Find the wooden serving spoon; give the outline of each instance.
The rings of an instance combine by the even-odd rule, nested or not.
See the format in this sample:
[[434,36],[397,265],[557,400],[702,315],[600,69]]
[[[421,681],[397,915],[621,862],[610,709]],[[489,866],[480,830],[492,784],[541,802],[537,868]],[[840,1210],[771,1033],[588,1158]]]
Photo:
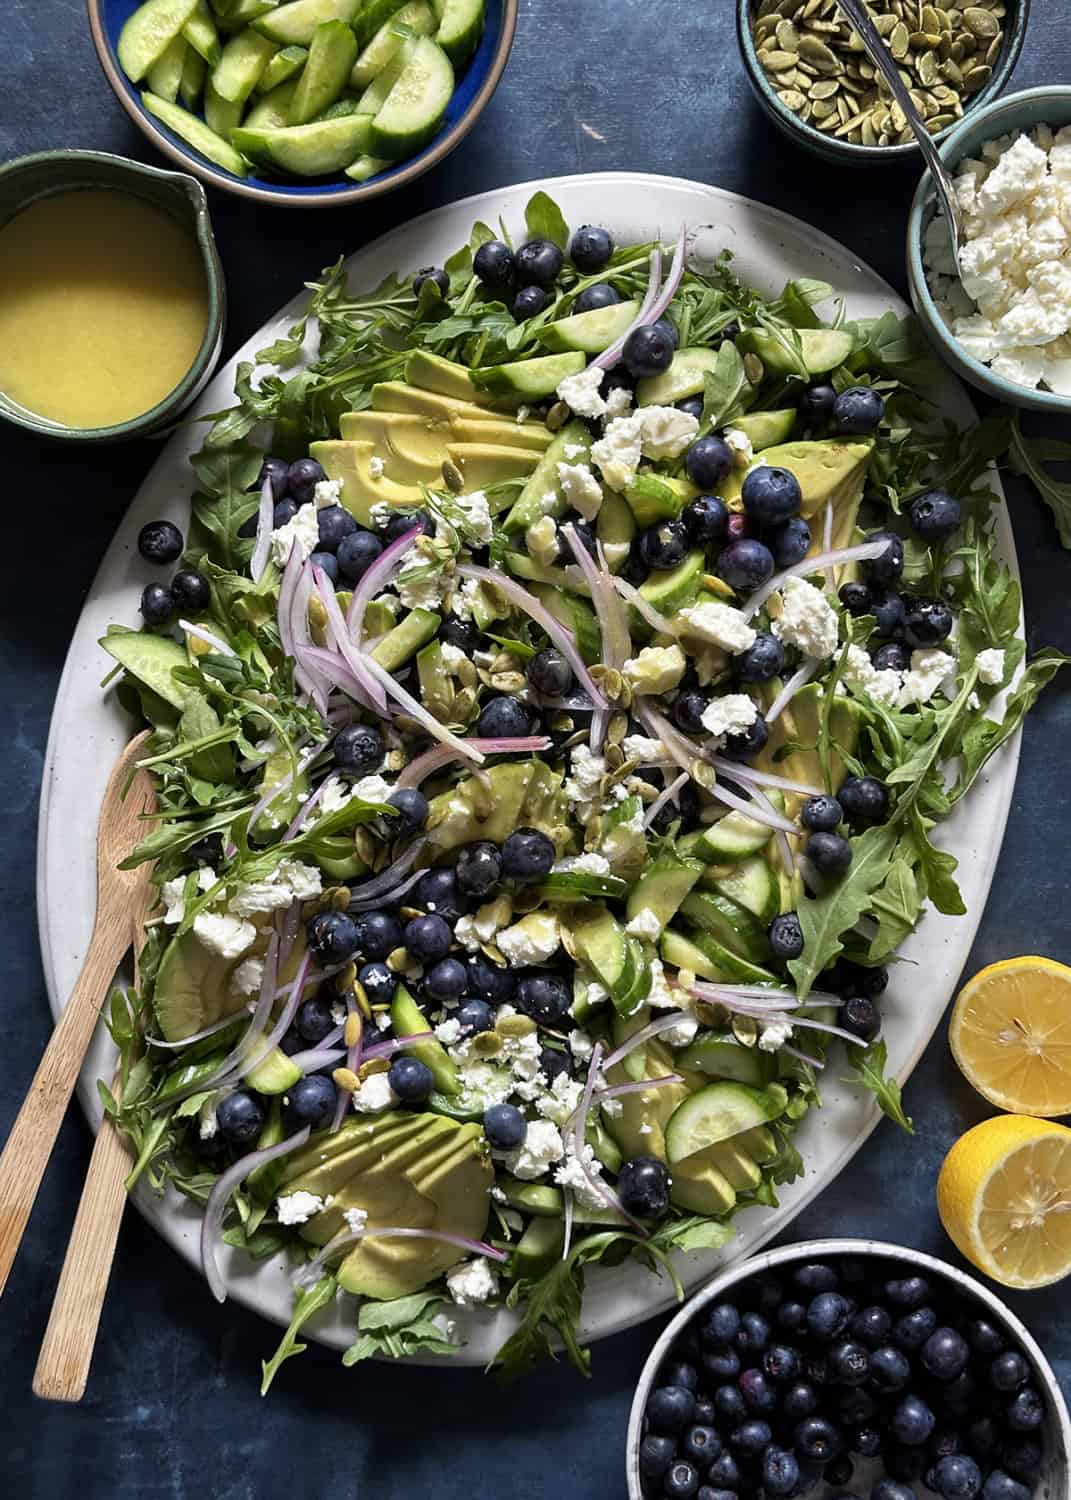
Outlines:
[[148,774],[135,768],[148,732],[130,742],[111,773],[104,795],[98,829],[97,860],[97,907],[94,931],[79,978],[56,1025],[0,1157],[0,1294],[5,1286],[101,1008],[118,967],[132,943],[132,914],[146,910],[151,865],[147,863],[131,871],[120,871],[116,865],[129,854],[144,832],[138,818],[154,806],[154,791]]

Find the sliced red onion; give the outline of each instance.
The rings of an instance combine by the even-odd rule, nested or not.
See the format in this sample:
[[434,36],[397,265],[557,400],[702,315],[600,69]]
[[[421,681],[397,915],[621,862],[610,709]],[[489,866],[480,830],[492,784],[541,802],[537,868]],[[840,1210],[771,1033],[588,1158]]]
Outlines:
[[349,638],[357,648],[361,646],[364,618],[368,604],[389,584],[394,575],[401,567],[403,555],[416,538],[422,534],[422,528],[418,526],[406,532],[385,548],[369,567],[354,589],[346,617],[346,625]]
[[779,1051],[796,1059],[819,1071],[824,1069],[826,1065],[824,1060],[812,1056],[787,1044],[782,1044]]
[[[834,511],[832,501],[828,500],[825,507],[823,529],[823,552],[828,554],[832,549]],[[826,585],[832,589],[834,582],[834,570],[832,565],[825,570]]]
[[420,837],[408,849],[387,867],[362,883],[351,886],[351,901],[360,902],[384,899],[409,872],[420,858],[427,844],[427,837]]
[[685,771],[670,785],[664,789],[655,801],[648,807],[643,820],[644,831],[653,825],[655,819],[665,805],[675,799],[679,794],[681,790],[691,779],[689,772]]
[[856,561],[871,560],[883,554],[892,543],[888,539],[863,543],[815,555],[807,558],[775,575],[751,595],[740,611],[746,619],[751,619],[772,593],[784,586],[785,582],[792,577],[803,577],[822,571],[831,566],[837,566]]
[[598,1090],[595,1096],[596,1102],[600,1103],[626,1095],[683,1082],[683,1076],[675,1072],[655,1078],[625,1083]]
[[770,773],[759,771],[748,765],[741,764],[714,753],[710,758],[710,762],[720,773],[743,784],[770,787],[807,796],[822,795],[822,789],[815,787]]
[[768,725],[775,721],[801,688],[807,684],[817,671],[820,663],[816,658],[809,658],[797,670],[782,687],[764,715]]
[[[600,630],[603,665],[620,670],[628,654],[630,646],[627,624],[617,593],[608,581],[610,574],[602,574],[578,537],[574,526],[571,523],[561,528],[590,591]],[[590,746],[595,753],[601,750],[609,723],[610,712],[608,707],[594,710],[590,730]],[[621,637],[623,631],[624,638],[623,656]]]
[[575,1115],[573,1138],[573,1153],[578,1159],[582,1159],[583,1149],[586,1143],[586,1128],[596,1084],[599,1077],[603,1052],[602,1043],[595,1043],[591,1055],[583,1093]]
[[[346,1057],[346,1049],[337,1047],[333,1048],[322,1046],[290,1055],[291,1062],[300,1067],[304,1074],[317,1072],[326,1067],[340,1063]],[[341,1090],[338,1097],[344,1104],[346,1096]]]
[[628,336],[637,328],[655,320],[651,316],[651,311],[658,297],[662,279],[663,249],[661,243],[656,243],[650,252],[648,285],[642,302],[636,316],[618,340],[596,358],[592,363],[603,370],[608,370],[618,363]]
[[306,563],[302,563],[290,606],[290,626],[295,664],[302,672],[314,704],[321,715],[326,713],[329,694],[335,683],[322,670],[311,663],[308,653],[314,644],[308,617],[309,605],[313,590],[312,568]]
[[145,1038],[147,1045],[162,1049],[182,1049],[235,1025],[242,1018],[243,1010],[238,1010],[210,1025],[178,1041],[170,1041],[151,1036]]
[[706,789],[712,797],[765,827],[788,834],[798,835],[800,831],[797,826],[777,812],[765,797],[766,808],[753,801],[749,802],[729,791],[719,783]]
[[[324,648],[311,645],[302,648],[301,660],[309,670],[315,670],[329,688],[343,691],[354,701],[374,713],[379,713],[366,698],[366,689],[362,679],[357,677],[340,655]],[[389,709],[378,716],[386,718],[390,716]]]
[[434,1033],[430,1031],[424,1031],[404,1037],[373,1044],[364,1049],[362,1056],[363,1061],[388,1057],[418,1042],[433,1038]]
[[777,830],[774,835],[775,842],[781,864],[786,876],[791,880],[795,871],[794,859],[791,847],[788,841],[788,837],[783,831]]
[[[469,737],[467,743],[475,750],[485,755],[538,753],[549,749],[552,743],[550,737],[536,735],[520,737]],[[451,747],[442,745],[429,750],[409,764],[397,778],[396,787],[417,787],[438,769],[457,760],[459,755]]]
[[387,701],[382,689],[367,670],[367,659],[351,642],[346,623],[337,600],[334,588],[322,570],[314,566],[312,570],[315,588],[326,612],[328,639],[342,658],[362,687],[364,700],[381,716],[387,712]]
[[797,856],[795,863],[804,886],[811,895],[816,895],[821,891],[822,883],[813,864],[809,858],[802,854]]
[[601,1069],[605,1073],[639,1047],[663,1032],[679,1025],[685,1014],[684,1010],[674,1009],[646,1024],[606,1057]]
[[283,834],[281,842],[285,843],[292,840],[305,823],[309,815],[316,807],[324,795],[329,785],[337,779],[339,774],[337,771],[331,771],[321,782],[315,791],[307,798],[290,824]]
[[277,623],[284,655],[294,660],[294,644],[290,621],[293,598],[302,571],[303,561],[300,548],[295,541],[292,545],[280,582],[277,605]]
[[[303,958],[287,999],[271,1030],[261,1043],[251,1037],[246,1050],[246,1058],[225,1082],[238,1082],[261,1063],[276,1047],[289,1028],[299,1007],[311,966],[312,956],[307,950]],[[256,1056],[248,1056],[256,1049]]]
[[566,657],[578,681],[589,696],[595,708],[607,708],[606,699],[594,681],[577,649],[574,636],[557,621],[534,596],[508,575],[470,564],[459,564],[457,568],[458,575],[487,583],[500,590],[510,601],[536,621]]
[[671,621],[650,605],[638,589],[621,577],[614,575],[612,581],[617,592],[628,601],[656,632],[674,637],[677,633]]
[[[795,991],[774,986],[753,986],[697,980],[693,985],[680,986],[688,991],[714,998],[726,997],[731,1000],[777,1004],[782,1007],[793,1007],[801,1004]],[[841,1005],[840,997],[825,992],[812,992],[805,1003],[809,1005]]]
[[188,635],[195,637],[211,647],[213,651],[222,656],[234,658],[236,654],[233,650],[222,638],[200,626],[195,625],[181,617],[178,621],[179,627]]
[[[291,953],[299,931],[301,916],[301,903],[295,898],[287,909],[281,914],[277,912],[273,920],[275,929],[279,934],[279,953],[278,966],[280,970],[285,967]],[[314,978],[318,981],[322,977],[328,977],[326,971],[322,976],[317,972],[310,972],[306,980],[311,983]],[[281,992],[274,998],[281,999]]]
[[222,1304],[226,1299],[226,1287],[216,1259],[216,1249],[231,1196],[238,1185],[256,1169],[289,1154],[305,1145],[311,1135],[311,1126],[306,1125],[301,1131],[274,1145],[254,1151],[233,1164],[217,1180],[207,1200],[200,1235],[200,1248],[202,1271],[216,1300]]
[[364,659],[368,671],[390,696],[433,738],[444,744],[451,745],[463,758],[481,765],[485,757],[479,752],[471,748],[471,743],[459,738],[446,729],[423,705],[403,688],[396,679],[369,656]]
[[[330,1134],[336,1133],[340,1128],[349,1104],[349,1096],[341,1087],[337,1092],[336,1102],[330,1127]],[[363,1037],[363,1024],[356,1043],[346,1049],[340,1056],[345,1055],[347,1069],[356,1074],[360,1061],[360,1056]],[[355,995],[352,989],[347,991],[345,998],[348,1025],[349,1019],[357,1011]],[[339,1028],[341,1032],[345,1028]]]
[[566,1189],[563,1194],[563,1217],[564,1225],[563,1246],[561,1256],[562,1261],[567,1259],[571,1248],[574,1223],[574,1194]]
[[362,901],[351,901],[347,909],[352,914],[373,909],[384,904],[395,903],[419,882],[427,872],[426,868],[414,871],[395,887],[385,896]]
[[266,477],[262,485],[259,503],[255,545],[250,560],[250,573],[254,582],[259,582],[267,565],[271,549],[271,537],[273,528],[274,500],[270,476]]

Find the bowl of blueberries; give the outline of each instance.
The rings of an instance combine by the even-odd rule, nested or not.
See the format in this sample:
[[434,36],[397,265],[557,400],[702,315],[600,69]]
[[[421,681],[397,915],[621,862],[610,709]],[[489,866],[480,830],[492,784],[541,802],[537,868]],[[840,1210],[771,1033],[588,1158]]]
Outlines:
[[1071,1421],[1054,1372],[1024,1325],[990,1290],[961,1271],[933,1257],[887,1243],[839,1238],[787,1246],[745,1260],[717,1277],[672,1319],[645,1364],[632,1406],[627,1441],[628,1500],[633,1500],[892,1500],[1068,1500]]

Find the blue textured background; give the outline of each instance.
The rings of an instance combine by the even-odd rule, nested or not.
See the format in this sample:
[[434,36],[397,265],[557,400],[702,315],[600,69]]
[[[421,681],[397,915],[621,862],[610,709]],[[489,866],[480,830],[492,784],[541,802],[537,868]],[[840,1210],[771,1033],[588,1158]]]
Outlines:
[[[266,1406],[257,1395],[258,1361],[275,1346],[275,1329],[235,1307],[217,1310],[199,1277],[131,1214],[125,1222],[88,1394],[79,1409],[48,1407],[30,1396],[30,1379],[88,1154],[88,1130],[72,1109],[0,1310],[0,1470],[9,1492],[24,1497],[205,1497],[346,1496],[605,1500],[622,1494],[623,1439],[630,1391],[658,1325],[650,1324],[597,1346],[591,1383],[555,1366],[504,1392],[477,1374],[370,1368],[345,1373],[331,1354],[314,1349],[284,1370]],[[366,210],[272,211],[216,195],[211,205],[230,290],[229,352],[326,263],[414,213],[478,190],[549,174],[629,167],[701,179],[777,205],[832,233],[902,288],[901,233],[916,175],[910,167],[863,174],[824,165],[786,145],[757,111],[738,62],[730,0],[692,7],[679,0],[525,0],[512,62],[482,125],[437,174]],[[0,954],[4,1063],[0,1076],[0,1139],[5,1137],[49,1030],[33,912],[36,807],[49,714],[70,631],[108,538],[157,450],[152,443],[82,453],[4,430],[0,552],[6,571],[0,611],[0,695],[9,737],[0,772],[0,908],[7,914]],[[1010,954],[1039,950],[1071,963],[1068,919],[1067,752],[1071,734],[1071,677],[1051,688],[1028,726],[1009,833],[969,969]],[[940,1160],[954,1138],[987,1111],[957,1077],[940,1034],[905,1091],[919,1134],[910,1142],[884,1122],[851,1167],[792,1227],[792,1238],[863,1233],[950,1255],[934,1210],[933,1187]],[[98,72],[80,0],[7,0],[0,60],[0,158],[53,147],[95,147],[152,159]],[[1025,583],[1030,644],[1071,648],[1067,602],[1071,565],[1038,498],[1013,482],[1009,491]],[[1038,0],[1013,87],[1066,80],[1071,72],[1071,37],[1062,0]],[[1011,1299],[1071,1384],[1067,1287]]]

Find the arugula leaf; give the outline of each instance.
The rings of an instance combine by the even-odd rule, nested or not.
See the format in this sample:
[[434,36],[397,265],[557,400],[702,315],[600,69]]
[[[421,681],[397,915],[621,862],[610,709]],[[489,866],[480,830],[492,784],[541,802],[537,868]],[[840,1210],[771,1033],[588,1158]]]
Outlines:
[[977,719],[964,735],[960,748],[962,763],[958,778],[948,795],[951,803],[957,802],[970,788],[988,760],[1019,728],[1044,688],[1060,668],[1071,663],[1071,656],[1050,647],[1038,653],[1026,667],[1017,685],[1007,698],[1003,719],[999,723],[985,716]]
[[306,1322],[317,1312],[330,1305],[337,1291],[337,1281],[333,1275],[325,1275],[311,1288],[299,1291],[295,1300],[293,1315],[276,1351],[271,1360],[262,1362],[262,1373],[261,1396],[266,1395],[278,1371],[286,1360],[305,1351],[306,1345],[298,1341],[298,1335]]
[[564,251],[568,244],[569,230],[558,205],[541,189],[528,202],[525,213],[526,226],[529,239],[543,238],[551,241]]
[[193,496],[193,518],[197,530],[195,540],[204,539],[213,561],[223,567],[236,571],[243,571],[252,552],[253,539],[239,537],[238,530],[258,510],[259,494],[249,492],[258,476],[264,455],[261,450],[242,444],[235,444],[225,449],[204,448],[190,459],[198,480],[200,490]]
[[720,1249],[734,1238],[737,1232],[733,1224],[699,1215],[694,1215],[667,1222],[660,1226],[651,1237],[651,1242],[664,1252],[677,1251],[688,1252],[706,1249]]
[[1019,412],[1012,418],[1009,461],[1013,471],[1031,480],[1042,499],[1053,512],[1062,546],[1071,549],[1071,481],[1060,481],[1048,474],[1043,467],[1043,458],[1067,461],[1071,458],[1071,445],[1057,445],[1049,440],[1040,442],[1026,437],[1022,432]]
[[898,856],[892,862],[885,880],[872,897],[870,909],[878,920],[878,929],[871,941],[867,956],[871,961],[877,963],[892,954],[915,927],[919,917],[921,898],[912,866],[904,857]]
[[749,386],[742,358],[733,340],[725,339],[718,349],[714,369],[707,372],[704,378],[704,406],[702,431],[711,431],[724,425],[742,409],[741,398]]
[[800,901],[798,911],[804,939],[804,953],[787,965],[796,980],[798,997],[803,1000],[810,991],[818,974],[828,966],[843,949],[842,937],[853,927],[869,906],[872,893],[887,878],[893,851],[899,836],[892,823],[870,828],[852,841],[853,859],[845,875],[820,896]]
[[909,837],[925,895],[943,915],[965,915],[966,907],[953,875],[959,864],[956,858],[948,852],[937,848],[929,839],[929,832],[935,825],[935,820],[925,817],[917,805],[911,809],[909,820]]
[[447,1354],[455,1352],[457,1347],[434,1322],[432,1313],[445,1304],[445,1298],[436,1292],[423,1291],[409,1296],[385,1302],[366,1301],[359,1311],[357,1323],[359,1337],[342,1356],[342,1365],[349,1367],[377,1355],[401,1358],[420,1353]]
[[847,1049],[848,1061],[858,1075],[858,1082],[874,1093],[883,1112],[908,1133],[914,1134],[913,1122],[903,1111],[900,1085],[895,1079],[886,1076],[887,1048],[884,1040],[878,1040],[865,1048],[851,1047]]

